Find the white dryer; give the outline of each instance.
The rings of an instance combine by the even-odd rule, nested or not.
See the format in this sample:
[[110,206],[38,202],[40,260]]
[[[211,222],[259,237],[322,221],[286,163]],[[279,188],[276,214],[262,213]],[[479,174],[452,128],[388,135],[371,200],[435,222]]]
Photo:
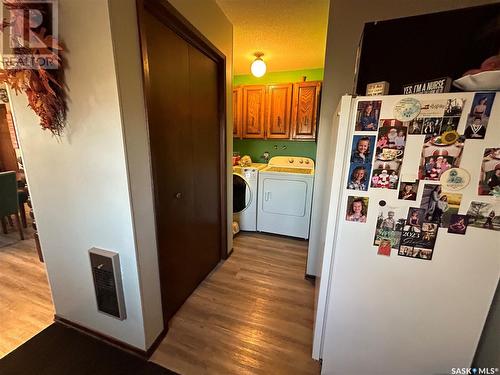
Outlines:
[[257,231],[257,198],[259,169],[255,167],[241,167],[235,166],[233,169],[233,220],[239,223],[240,230],[249,231]]
[[270,159],[268,166],[259,172],[259,188],[257,219],[257,230],[260,231],[308,239],[310,223],[314,177],[314,160],[304,157],[294,157],[278,156]]

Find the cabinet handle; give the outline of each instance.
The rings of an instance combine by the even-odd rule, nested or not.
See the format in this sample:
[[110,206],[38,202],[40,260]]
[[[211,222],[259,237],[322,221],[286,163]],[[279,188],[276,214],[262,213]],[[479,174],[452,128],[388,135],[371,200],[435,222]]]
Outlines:
[[277,125],[279,129],[280,127],[280,125],[281,119],[279,115],[277,118]]
[[182,193],[180,192],[178,192],[175,194],[175,198],[178,199],[178,200],[182,198]]

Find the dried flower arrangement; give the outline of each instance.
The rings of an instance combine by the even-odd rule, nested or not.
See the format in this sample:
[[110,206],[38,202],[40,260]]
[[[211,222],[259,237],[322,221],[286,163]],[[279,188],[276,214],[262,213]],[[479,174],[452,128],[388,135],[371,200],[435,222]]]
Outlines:
[[9,19],[3,19],[0,30],[3,34],[8,30],[11,52],[10,56],[3,55],[3,69],[0,69],[0,83],[5,83],[17,94],[21,92],[27,95],[29,106],[40,118],[40,124],[43,129],[47,129],[55,135],[60,135],[65,125],[66,113],[67,108],[65,87],[63,81],[63,61],[60,55],[63,49],[52,34],[52,2],[42,3],[36,3],[35,9],[33,3],[29,3],[29,10],[25,2],[18,0],[4,0],[3,5],[10,17]]

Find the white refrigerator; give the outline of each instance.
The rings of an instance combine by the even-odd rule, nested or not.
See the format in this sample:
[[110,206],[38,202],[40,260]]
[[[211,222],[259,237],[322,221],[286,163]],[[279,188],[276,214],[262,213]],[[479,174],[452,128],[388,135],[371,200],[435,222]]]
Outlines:
[[323,374],[342,375],[398,375],[451,374],[470,366],[499,280],[500,268],[500,93],[454,93],[401,96],[343,97],[337,132],[333,179],[330,195],[325,249],[316,326],[316,340],[319,332]]

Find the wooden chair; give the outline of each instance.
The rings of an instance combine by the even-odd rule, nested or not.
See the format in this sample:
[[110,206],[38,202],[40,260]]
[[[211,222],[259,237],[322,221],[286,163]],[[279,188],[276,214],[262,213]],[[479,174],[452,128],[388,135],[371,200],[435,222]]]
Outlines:
[[3,232],[7,235],[7,228],[6,217],[14,216],[19,232],[21,240],[25,240],[19,215],[19,206],[17,189],[16,174],[13,170],[9,172],[4,172],[0,173],[0,219],[2,224]]

